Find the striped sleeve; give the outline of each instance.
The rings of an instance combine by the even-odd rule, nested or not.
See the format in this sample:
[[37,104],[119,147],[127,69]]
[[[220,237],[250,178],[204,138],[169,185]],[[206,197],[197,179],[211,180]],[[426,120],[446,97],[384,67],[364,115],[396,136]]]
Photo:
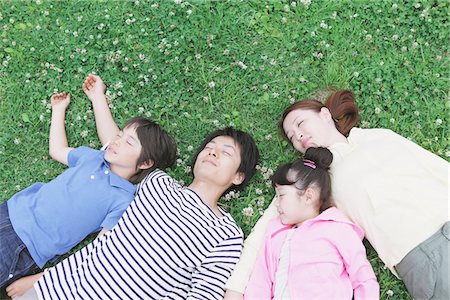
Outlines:
[[243,240],[242,235],[236,235],[224,240],[220,243],[205,257],[200,266],[198,266],[192,277],[192,284],[187,299],[222,299],[224,295],[225,287],[226,282],[239,259],[242,248]]

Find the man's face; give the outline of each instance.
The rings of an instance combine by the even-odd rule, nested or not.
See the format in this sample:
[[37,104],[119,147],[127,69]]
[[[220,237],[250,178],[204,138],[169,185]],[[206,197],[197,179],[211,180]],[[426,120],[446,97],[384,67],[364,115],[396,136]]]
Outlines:
[[226,190],[233,185],[239,185],[244,179],[244,175],[237,171],[241,162],[240,148],[230,136],[218,136],[205,145],[204,149],[199,154],[194,165],[193,173],[196,180],[201,180],[213,184]]

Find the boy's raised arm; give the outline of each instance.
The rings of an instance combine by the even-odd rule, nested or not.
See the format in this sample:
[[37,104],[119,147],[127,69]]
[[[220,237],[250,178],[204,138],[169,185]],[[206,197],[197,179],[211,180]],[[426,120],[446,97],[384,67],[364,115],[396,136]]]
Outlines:
[[83,90],[89,99],[92,103],[94,112],[97,131],[97,133],[103,146],[111,140],[119,133],[120,129],[115,122],[110,111],[105,95],[106,87],[101,78],[98,76],[89,73],[82,87]]
[[68,165],[68,154],[73,148],[69,147],[66,135],[65,124],[65,113],[68,106],[70,102],[70,95],[65,93],[60,93],[58,94],[54,94],[51,98],[52,113],[51,120],[49,142],[49,153],[52,158],[57,161],[63,164]]

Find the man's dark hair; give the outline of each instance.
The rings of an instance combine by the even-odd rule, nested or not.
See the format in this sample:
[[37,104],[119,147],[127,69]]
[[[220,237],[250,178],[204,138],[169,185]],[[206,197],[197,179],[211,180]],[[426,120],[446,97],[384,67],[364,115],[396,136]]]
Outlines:
[[212,139],[221,136],[226,136],[231,137],[238,146],[239,146],[241,163],[237,171],[243,174],[245,177],[242,183],[238,185],[234,185],[234,184],[225,191],[222,196],[231,191],[242,191],[256,172],[256,166],[260,159],[259,151],[254,140],[251,135],[243,131],[229,127],[222,129],[219,129],[208,134],[196,151],[191,163],[191,170],[193,171],[195,163],[199,154]]

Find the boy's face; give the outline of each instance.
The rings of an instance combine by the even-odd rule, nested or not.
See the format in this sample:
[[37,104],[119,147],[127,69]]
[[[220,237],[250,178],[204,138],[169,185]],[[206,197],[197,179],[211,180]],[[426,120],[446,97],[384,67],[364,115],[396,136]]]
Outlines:
[[136,174],[137,168],[137,162],[140,155],[142,147],[134,127],[126,127],[119,132],[113,140],[109,144],[104,157],[106,161],[110,163],[111,170],[117,169],[115,170],[131,171],[126,173]]
[[237,171],[241,162],[240,148],[230,136],[218,136],[211,140],[198,155],[194,167],[193,172],[195,179],[209,182],[223,189],[224,191],[233,185],[239,185],[244,179],[244,175]]

